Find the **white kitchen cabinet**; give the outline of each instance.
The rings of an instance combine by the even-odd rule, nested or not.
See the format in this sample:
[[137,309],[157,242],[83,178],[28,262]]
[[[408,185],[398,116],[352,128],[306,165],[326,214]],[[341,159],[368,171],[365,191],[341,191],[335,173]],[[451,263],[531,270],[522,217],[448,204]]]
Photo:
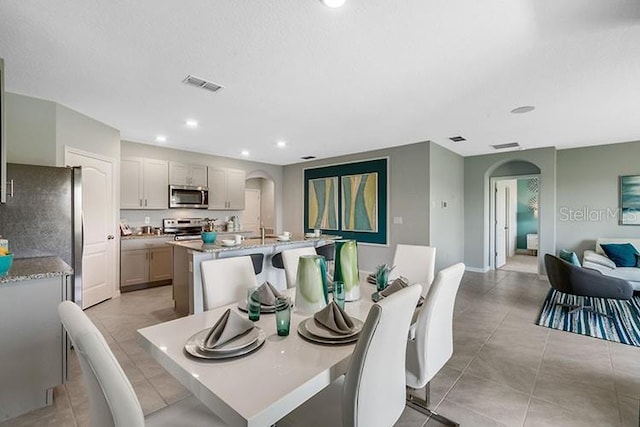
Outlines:
[[246,176],[244,170],[230,169],[223,169],[208,167],[208,174],[209,200],[209,210],[242,210],[246,207],[244,205],[245,195],[245,182]]
[[168,162],[163,160],[129,157],[123,157],[121,161],[121,209],[168,209]]
[[179,163],[171,161],[169,164],[169,183],[172,185],[187,185],[201,187],[207,187],[207,167],[203,165]]
[[137,289],[144,287],[143,285],[157,283],[171,280],[173,276],[173,248],[165,243],[173,239],[171,237],[145,238],[125,239],[121,240],[121,260],[120,285],[122,291]]

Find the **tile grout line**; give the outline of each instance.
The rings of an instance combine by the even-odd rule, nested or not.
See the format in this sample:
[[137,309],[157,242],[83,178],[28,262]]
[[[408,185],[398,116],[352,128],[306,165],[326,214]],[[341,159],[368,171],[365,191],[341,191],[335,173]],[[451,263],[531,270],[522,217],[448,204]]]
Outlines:
[[620,396],[618,390],[617,382],[615,379],[615,369],[611,352],[611,343],[607,340],[606,346],[610,364],[611,364],[611,370],[612,380],[618,408],[618,413],[621,426],[624,426],[624,420],[622,414],[620,402]]
[[547,335],[545,341],[544,347],[540,358],[531,390],[527,404],[527,406],[521,426],[524,426],[526,422],[527,417],[533,398],[538,378],[540,374],[541,368],[547,348],[549,343],[550,331],[547,331]]

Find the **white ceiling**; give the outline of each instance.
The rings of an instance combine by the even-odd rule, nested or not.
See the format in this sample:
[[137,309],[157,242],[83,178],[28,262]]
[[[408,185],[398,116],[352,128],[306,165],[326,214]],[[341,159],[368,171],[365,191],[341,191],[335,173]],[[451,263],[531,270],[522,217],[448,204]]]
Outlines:
[[[123,139],[152,144],[157,133],[167,135],[165,146],[238,158],[242,149],[250,150],[249,159],[276,164],[297,163],[304,154],[325,157],[430,140],[465,156],[493,152],[489,145],[516,141],[526,148],[553,146],[560,148],[640,140],[640,3],[636,0],[349,0],[341,9],[329,9],[316,0],[137,0],[1,0],[0,5],[0,57],[5,58],[7,91],[53,100],[119,129]],[[180,83],[189,73],[225,86],[216,94]],[[533,104],[537,110],[523,115],[510,114],[511,108]],[[196,118],[201,126],[194,131],[183,124],[186,118]],[[447,139],[460,134],[469,141],[455,144]],[[274,148],[278,139],[288,142],[287,149]]]

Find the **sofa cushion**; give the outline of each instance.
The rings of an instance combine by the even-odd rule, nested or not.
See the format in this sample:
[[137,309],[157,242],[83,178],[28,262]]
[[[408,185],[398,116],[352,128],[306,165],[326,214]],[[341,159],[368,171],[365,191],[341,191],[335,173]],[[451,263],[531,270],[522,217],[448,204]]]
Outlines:
[[609,258],[615,263],[617,267],[636,267],[636,258],[637,252],[634,246],[629,243],[617,244],[610,243],[612,244],[602,244],[600,245],[607,256]]
[[569,251],[562,249],[559,254],[559,258],[560,258],[572,264],[577,266],[581,266],[580,262],[576,253],[572,251]]

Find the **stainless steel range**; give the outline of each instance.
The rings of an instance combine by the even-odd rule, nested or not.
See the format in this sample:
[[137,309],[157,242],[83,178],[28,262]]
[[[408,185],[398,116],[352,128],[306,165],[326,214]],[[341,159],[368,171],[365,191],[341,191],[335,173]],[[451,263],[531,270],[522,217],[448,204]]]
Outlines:
[[163,219],[163,232],[166,234],[175,234],[174,240],[196,240],[201,238],[202,225],[204,224],[204,219],[200,218],[181,218],[177,219],[172,218]]

